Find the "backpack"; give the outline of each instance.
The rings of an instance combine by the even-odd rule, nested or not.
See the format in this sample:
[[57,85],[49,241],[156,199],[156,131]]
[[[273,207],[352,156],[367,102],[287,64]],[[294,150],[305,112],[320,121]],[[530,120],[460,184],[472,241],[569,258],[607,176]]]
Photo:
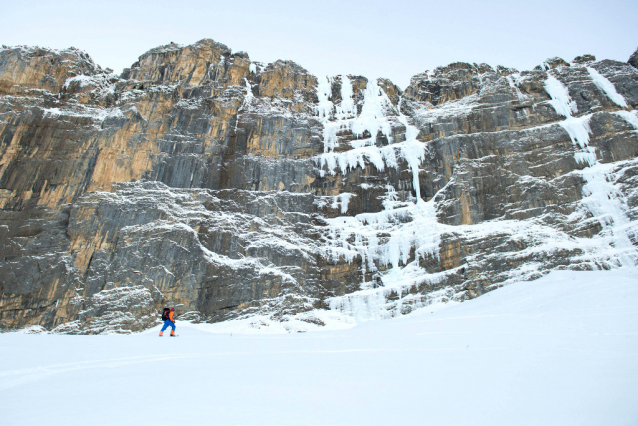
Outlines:
[[164,308],[163,310],[161,319],[164,321],[171,319],[169,317],[170,309],[168,308]]

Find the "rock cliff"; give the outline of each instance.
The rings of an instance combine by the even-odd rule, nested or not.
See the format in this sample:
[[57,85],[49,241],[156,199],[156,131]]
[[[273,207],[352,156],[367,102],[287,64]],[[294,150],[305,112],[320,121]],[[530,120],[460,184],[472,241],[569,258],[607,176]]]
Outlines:
[[62,51],[27,47],[1,47],[0,61],[0,329],[38,325],[60,333],[131,332],[153,326],[163,305],[178,305],[182,319],[211,322],[245,318],[259,328],[274,320],[288,324],[291,331],[324,325],[327,313],[347,321],[396,316],[437,301],[470,299],[511,281],[535,279],[554,269],[606,269],[635,266],[638,261],[638,72],[635,52],[627,63],[579,56],[570,63],[554,57],[530,71],[459,62],[414,76],[405,91],[386,79],[371,80],[360,76],[315,77],[290,60],[263,64],[210,39],[187,46],[171,44],[150,50],[120,76],[95,64],[87,54],[73,48]]

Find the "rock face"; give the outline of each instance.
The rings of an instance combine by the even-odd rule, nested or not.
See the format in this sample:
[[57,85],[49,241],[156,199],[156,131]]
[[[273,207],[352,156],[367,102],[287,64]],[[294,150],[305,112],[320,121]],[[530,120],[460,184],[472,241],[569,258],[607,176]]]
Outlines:
[[290,331],[323,324],[327,314],[359,320],[395,316],[436,301],[470,299],[511,281],[537,278],[553,269],[604,269],[636,266],[638,221],[638,75],[633,54],[629,64],[581,55],[570,63],[555,57],[531,71],[459,62],[414,76],[404,91],[385,78],[374,81],[358,76],[315,77],[290,60],[265,65],[210,39],[188,46],[169,45],[150,50],[119,77],[99,67],[83,52],[20,47],[0,49],[0,328],[9,329],[38,325],[63,333],[131,332],[153,326],[163,305],[177,305],[183,319],[211,322],[251,317],[255,328],[276,320],[290,325]]

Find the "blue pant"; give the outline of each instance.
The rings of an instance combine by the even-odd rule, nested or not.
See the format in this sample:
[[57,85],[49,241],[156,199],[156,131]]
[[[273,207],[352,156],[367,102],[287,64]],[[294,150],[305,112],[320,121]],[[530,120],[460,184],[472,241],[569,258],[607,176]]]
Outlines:
[[175,324],[170,320],[165,320],[164,324],[161,330],[162,332],[166,330],[169,326],[172,327],[172,330],[175,331]]

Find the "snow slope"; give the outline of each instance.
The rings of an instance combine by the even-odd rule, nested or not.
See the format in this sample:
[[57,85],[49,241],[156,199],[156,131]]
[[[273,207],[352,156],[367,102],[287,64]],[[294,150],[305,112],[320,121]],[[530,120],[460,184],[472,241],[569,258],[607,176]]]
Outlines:
[[622,269],[609,272],[554,272],[536,281],[515,283],[472,300],[434,311],[426,308],[393,320],[366,322],[352,329],[277,335],[218,334],[178,322],[179,338],[157,338],[157,329],[134,335],[69,336],[18,332],[1,334],[0,389],[3,393],[3,425],[148,425],[152,424],[287,425],[380,425],[403,424],[473,425],[638,425],[638,278],[632,270]]

